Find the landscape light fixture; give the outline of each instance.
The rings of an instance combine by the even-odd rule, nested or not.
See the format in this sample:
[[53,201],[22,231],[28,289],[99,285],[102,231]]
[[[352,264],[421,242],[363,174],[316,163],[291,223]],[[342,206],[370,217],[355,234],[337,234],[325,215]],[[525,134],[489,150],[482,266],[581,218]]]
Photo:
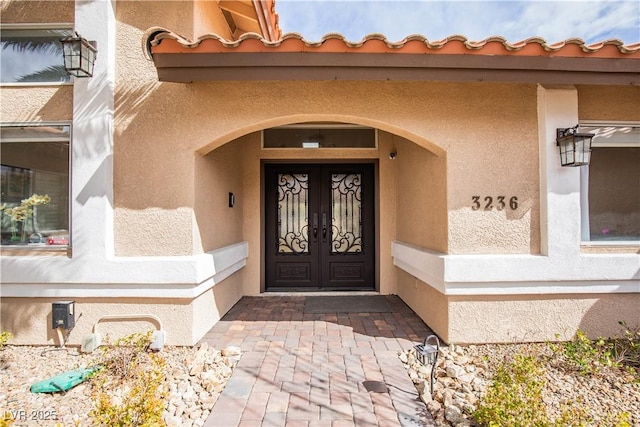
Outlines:
[[88,41],[75,32],[75,36],[66,37],[60,40],[63,46],[64,65],[67,73],[76,77],[93,77],[94,64],[97,54],[96,41]]
[[578,125],[573,127],[565,129],[557,129],[557,136],[556,141],[559,149],[561,165],[574,167],[578,166],[589,165],[591,152],[591,142],[594,135],[589,133],[577,133]]
[[429,335],[423,342],[425,343],[414,346],[416,353],[416,358],[423,366],[431,366],[431,394],[433,395],[435,383],[435,373],[439,349],[439,341],[437,335]]

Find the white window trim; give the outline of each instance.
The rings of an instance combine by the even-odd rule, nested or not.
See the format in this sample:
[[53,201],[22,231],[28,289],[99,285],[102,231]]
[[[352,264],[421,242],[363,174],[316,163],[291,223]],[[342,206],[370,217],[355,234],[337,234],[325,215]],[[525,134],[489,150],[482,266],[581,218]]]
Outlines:
[[[581,219],[581,246],[588,247],[640,247],[640,240],[601,241],[590,241],[589,199],[589,166],[580,166],[580,197]],[[578,122],[580,126],[591,127],[603,126],[618,127],[640,127],[640,121],[595,121],[586,120]],[[637,145],[634,144],[630,146],[636,147]],[[620,147],[616,145],[610,147]]]

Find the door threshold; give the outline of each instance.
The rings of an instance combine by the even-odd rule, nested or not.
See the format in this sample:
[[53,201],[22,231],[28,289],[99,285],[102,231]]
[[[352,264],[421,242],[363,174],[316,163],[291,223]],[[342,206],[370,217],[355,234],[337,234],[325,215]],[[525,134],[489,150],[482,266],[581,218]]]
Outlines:
[[382,295],[377,291],[372,291],[369,290],[365,291],[266,291],[259,294],[259,296],[326,296],[361,296],[378,295]]

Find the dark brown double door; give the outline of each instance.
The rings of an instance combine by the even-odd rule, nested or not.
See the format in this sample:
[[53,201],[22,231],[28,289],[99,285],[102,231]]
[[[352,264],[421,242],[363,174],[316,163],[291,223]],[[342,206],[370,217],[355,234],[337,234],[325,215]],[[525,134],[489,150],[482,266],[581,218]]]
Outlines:
[[374,171],[373,164],[265,164],[265,231],[266,290],[373,290],[375,286],[375,274]]

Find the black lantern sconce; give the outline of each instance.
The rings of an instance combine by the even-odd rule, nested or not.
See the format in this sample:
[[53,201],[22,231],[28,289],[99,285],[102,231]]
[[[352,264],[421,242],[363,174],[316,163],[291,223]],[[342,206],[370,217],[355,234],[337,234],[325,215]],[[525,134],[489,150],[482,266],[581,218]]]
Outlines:
[[591,153],[591,142],[594,135],[589,133],[577,133],[578,125],[574,127],[565,129],[557,129],[557,137],[556,141],[559,148],[560,158],[562,166],[578,166],[589,165]]
[[67,37],[60,40],[63,46],[64,65],[67,73],[76,77],[92,77],[93,73],[95,60],[97,55],[96,42],[87,40],[83,38],[76,32],[74,36]]
[[439,341],[436,335],[430,335],[423,341],[425,343],[414,346],[416,353],[416,358],[422,365],[426,366],[431,365],[431,394],[433,395],[435,383],[435,373],[439,349]]

